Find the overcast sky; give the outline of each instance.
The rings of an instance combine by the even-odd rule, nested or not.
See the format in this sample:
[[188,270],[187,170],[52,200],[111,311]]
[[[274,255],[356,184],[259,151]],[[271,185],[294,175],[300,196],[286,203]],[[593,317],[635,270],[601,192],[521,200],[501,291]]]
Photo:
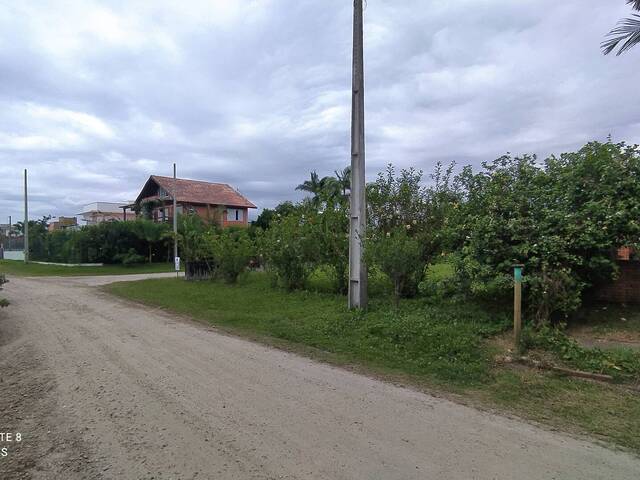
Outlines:
[[[0,223],[22,216],[22,169],[30,169],[31,216],[76,214],[82,205],[93,201],[133,200],[150,174],[171,175],[172,163],[177,161],[180,177],[230,183],[261,207],[270,207],[283,200],[300,198],[294,189],[315,168],[323,176],[349,163],[350,82],[352,1],[348,0],[70,1],[0,1]],[[368,173],[370,179],[388,163],[430,170],[436,161],[479,164],[505,153],[559,153],[611,134],[615,140],[640,141],[640,47],[621,57],[601,55],[598,43],[617,20],[631,13],[623,0],[369,0],[365,15],[366,102]]]

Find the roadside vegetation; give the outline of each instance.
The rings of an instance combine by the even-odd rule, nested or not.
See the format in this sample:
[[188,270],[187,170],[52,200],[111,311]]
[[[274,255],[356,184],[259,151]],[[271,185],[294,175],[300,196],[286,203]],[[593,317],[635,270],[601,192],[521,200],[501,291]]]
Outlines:
[[[69,229],[49,232],[46,226],[51,217],[45,216],[38,220],[29,222],[29,259],[35,261],[75,264],[82,263],[102,263],[112,265],[119,264],[127,266],[158,262],[173,262],[173,234],[168,223],[157,223],[144,217],[134,221],[120,222],[105,222],[95,225],[81,227],[77,230]],[[23,224],[19,221],[14,232],[19,235],[23,233]]]
[[[309,194],[301,203],[286,202],[264,211],[248,230],[225,230],[194,217],[182,217],[179,240],[188,280],[211,280],[206,282],[163,280],[110,286],[110,291],[131,299],[177,311],[237,333],[342,364],[351,365],[487,406],[495,407],[573,431],[588,432],[640,452],[640,438],[632,433],[640,426],[640,350],[633,345],[616,343],[603,347],[572,336],[577,326],[593,322],[601,326],[603,307],[587,301],[599,287],[617,277],[616,250],[622,246],[637,248],[640,238],[640,155],[633,145],[593,142],[576,151],[541,161],[532,156],[504,156],[477,169],[438,165],[428,178],[419,171],[389,167],[367,186],[368,220],[365,255],[369,268],[370,304],[367,311],[349,312],[346,307],[348,248],[349,169],[322,178],[315,172],[296,188]],[[525,329],[521,346],[528,364],[509,361],[514,355],[511,330],[514,263],[526,265],[523,288]],[[610,384],[560,376],[559,368],[611,377]]]
[[[308,194],[298,203],[286,202],[264,211],[249,228],[221,228],[218,221],[185,214],[179,218],[178,242],[187,281],[170,279],[112,286],[114,294],[181,312],[231,331],[337,361],[404,378],[427,387],[578,431],[590,432],[640,452],[640,438],[629,434],[640,427],[640,351],[631,344],[611,342],[600,345],[574,335],[579,325],[603,323],[602,308],[588,301],[618,274],[616,251],[621,247],[640,248],[640,154],[636,146],[610,142],[591,142],[578,151],[538,160],[535,156],[505,156],[476,168],[438,165],[429,176],[413,169],[398,170],[391,165],[367,186],[368,227],[363,249],[369,270],[369,310],[352,313],[345,308],[348,283],[349,169],[322,178],[316,171],[296,188]],[[173,237],[167,225],[141,221],[115,223],[44,236],[42,242],[35,241],[32,259],[39,250],[47,260],[103,262],[102,274],[128,271],[124,265],[169,259]],[[522,350],[526,358],[515,357],[511,334],[513,264],[524,264]],[[571,369],[612,379],[610,385],[560,377],[557,369]],[[13,266],[37,274],[73,274],[64,267]]]
[[174,263],[165,263],[143,264],[131,266],[117,265],[89,266],[66,266],[31,263],[26,264],[22,261],[4,260],[0,260],[0,275],[29,276],[82,276],[105,275],[118,275],[174,272]]

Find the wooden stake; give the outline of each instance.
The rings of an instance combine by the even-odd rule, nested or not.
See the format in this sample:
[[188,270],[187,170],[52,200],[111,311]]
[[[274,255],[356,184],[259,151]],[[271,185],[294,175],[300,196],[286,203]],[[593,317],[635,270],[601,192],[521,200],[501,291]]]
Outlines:
[[514,344],[516,352],[520,350],[521,335],[522,327],[521,307],[522,305],[522,273],[523,265],[517,264],[519,265],[514,265]]

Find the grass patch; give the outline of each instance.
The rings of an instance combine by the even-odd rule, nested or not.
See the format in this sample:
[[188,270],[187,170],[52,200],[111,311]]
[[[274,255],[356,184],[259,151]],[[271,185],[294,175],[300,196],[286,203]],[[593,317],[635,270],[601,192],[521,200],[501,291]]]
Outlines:
[[640,437],[637,433],[640,428],[640,395],[619,387],[560,376],[552,373],[542,373],[534,371],[502,371],[497,373],[493,382],[484,386],[478,393],[483,398],[514,414],[543,423],[554,425],[574,433],[588,433],[600,439],[640,452]]
[[[387,297],[373,297],[367,313],[347,311],[345,297],[319,291],[289,292],[271,288],[266,274],[252,273],[239,284],[232,286],[216,282],[192,283],[174,279],[160,279],[112,284],[104,288],[119,296],[185,314],[232,332],[308,354],[339,364],[359,365],[370,372],[412,383],[445,393],[460,395],[472,404],[495,407],[572,431],[587,432],[640,452],[640,437],[631,433],[640,428],[640,396],[615,385],[598,385],[539,372],[524,372],[496,367],[492,360],[494,355],[489,338],[507,329],[511,321],[511,313],[471,303],[430,303],[420,300],[404,300],[396,310]],[[316,280],[319,285],[328,285],[321,274]]]
[[51,265],[46,265],[31,263],[26,264],[22,261],[10,260],[0,260],[0,274],[20,276],[85,276],[108,275],[120,275],[150,273],[161,273],[172,272],[174,267],[172,263],[156,263],[132,266],[114,265],[108,265],[92,267],[78,267]]
[[640,353],[628,348],[620,347],[603,350],[598,348],[585,348],[575,340],[566,335],[564,329],[557,327],[545,326],[537,330],[525,329],[522,342],[531,348],[541,348],[556,355],[561,362],[568,366],[586,371],[611,375],[619,381],[632,381],[640,378]]
[[600,305],[584,311],[579,317],[579,327],[583,329],[588,328],[592,333],[605,336],[612,333],[628,332],[640,335],[640,308],[636,306],[610,305]]
[[306,345],[337,354],[348,360],[460,384],[474,384],[482,381],[489,374],[489,352],[482,339],[505,328],[505,315],[495,316],[474,306],[450,305],[436,307],[413,301],[404,302],[399,310],[391,309],[386,302],[373,301],[367,314],[349,312],[344,297],[326,293],[304,291],[291,293],[271,288],[265,275],[256,273],[248,276],[240,285],[232,286],[216,282],[192,283],[174,279],[161,279],[111,285],[109,290],[123,297],[167,308],[213,324]]

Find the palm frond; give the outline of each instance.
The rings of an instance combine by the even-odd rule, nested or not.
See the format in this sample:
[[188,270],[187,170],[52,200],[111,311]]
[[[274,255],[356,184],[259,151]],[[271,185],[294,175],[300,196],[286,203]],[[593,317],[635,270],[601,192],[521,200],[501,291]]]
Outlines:
[[631,4],[632,6],[635,10],[640,10],[640,0],[627,0],[627,4]]
[[[620,55],[630,49],[637,44],[640,43],[640,15],[636,14],[632,14],[634,18],[627,18],[620,21],[617,27],[607,34],[607,39],[601,43],[601,48],[604,54],[606,55],[610,53],[623,41],[622,45],[616,55]],[[636,1],[640,5],[640,0],[632,0],[635,5]]]

